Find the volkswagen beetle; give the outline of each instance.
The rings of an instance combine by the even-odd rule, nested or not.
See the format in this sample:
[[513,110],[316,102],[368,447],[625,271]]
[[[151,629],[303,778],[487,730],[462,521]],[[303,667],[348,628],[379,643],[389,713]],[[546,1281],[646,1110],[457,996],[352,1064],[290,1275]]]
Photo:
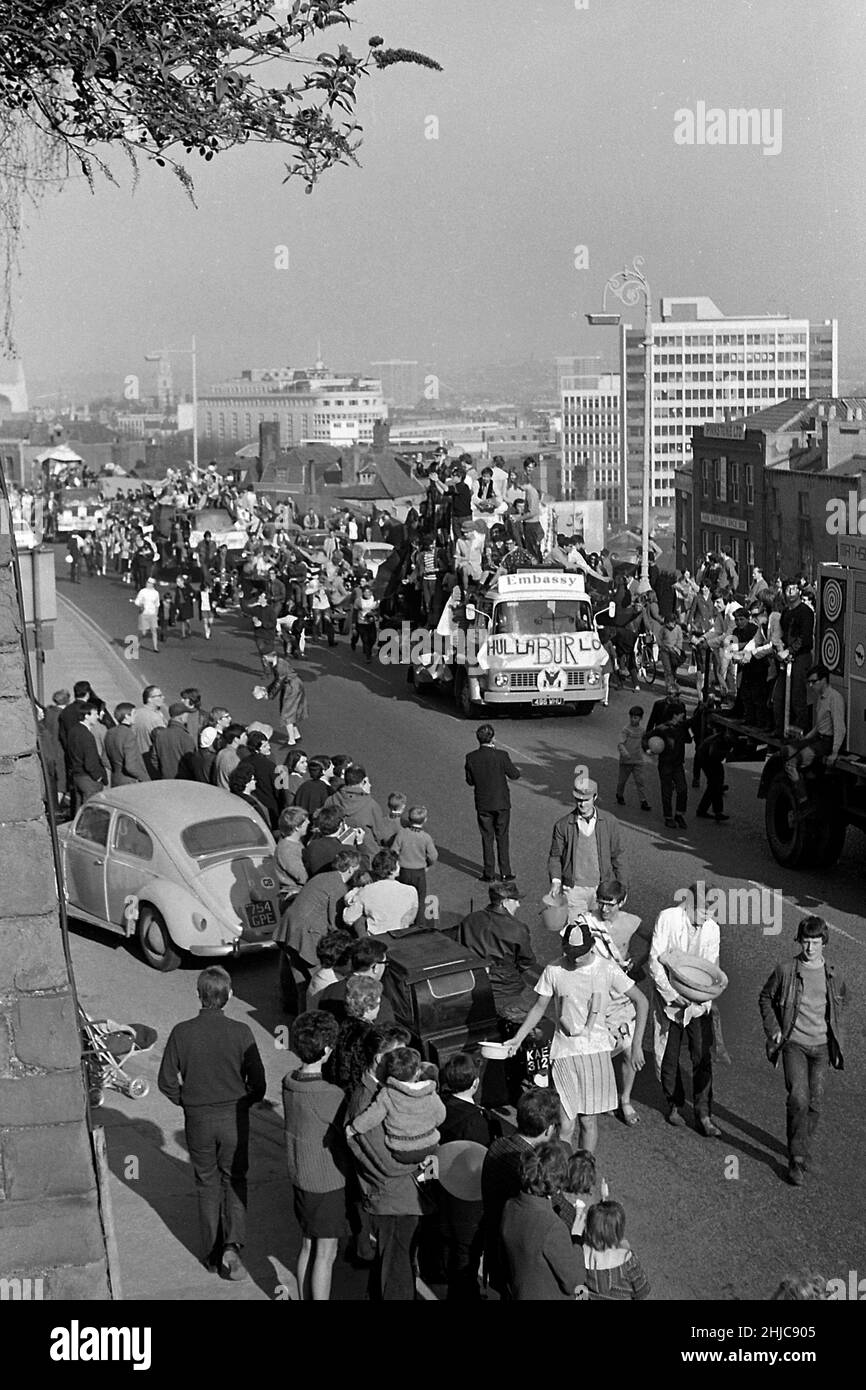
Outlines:
[[274,857],[274,839],[255,810],[229,791],[192,782],[173,780],[123,786],[95,794],[81,807],[72,822],[58,829],[67,907],[72,916],[125,936],[136,936],[144,959],[155,969],[166,972],[179,966],[182,955],[215,958],[272,948],[278,917],[278,880]]

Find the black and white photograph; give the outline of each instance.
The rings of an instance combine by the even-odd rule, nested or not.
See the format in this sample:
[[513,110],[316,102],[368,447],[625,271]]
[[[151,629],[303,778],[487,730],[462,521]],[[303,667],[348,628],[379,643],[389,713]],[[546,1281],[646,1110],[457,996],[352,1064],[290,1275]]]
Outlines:
[[[839,1366],[855,1342],[847,1315],[814,1304],[866,1301],[866,1057],[866,303],[861,292],[865,30],[858,0],[196,0],[0,0],[0,1300],[33,1321],[34,1364],[61,1377],[103,1362],[154,1374],[195,1372],[213,1301],[234,1306],[223,1373],[257,1374],[242,1346],[264,1326],[246,1303],[464,1303],[474,1316],[418,1314],[504,1351],[486,1304],[642,1302],[626,1319],[660,1375],[692,1363]],[[611,1325],[586,1308],[593,1371],[612,1372]],[[364,1333],[391,1328],[371,1307]]]

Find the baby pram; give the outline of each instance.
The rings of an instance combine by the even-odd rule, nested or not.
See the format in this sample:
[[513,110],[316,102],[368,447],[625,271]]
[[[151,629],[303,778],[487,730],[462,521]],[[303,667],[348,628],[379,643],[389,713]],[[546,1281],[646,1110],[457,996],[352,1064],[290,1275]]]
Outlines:
[[150,1091],[149,1081],[142,1077],[128,1077],[123,1066],[130,1056],[149,1050],[157,1040],[157,1030],[142,1024],[122,1024],[110,1019],[94,1020],[79,1005],[79,1019],[85,1075],[91,1107],[98,1107],[104,1103],[105,1089],[115,1089],[132,1098],[144,1098]]

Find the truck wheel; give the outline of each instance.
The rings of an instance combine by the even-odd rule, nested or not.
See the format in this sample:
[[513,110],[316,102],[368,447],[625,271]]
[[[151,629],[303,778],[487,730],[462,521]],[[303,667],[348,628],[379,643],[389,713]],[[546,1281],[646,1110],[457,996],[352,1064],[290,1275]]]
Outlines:
[[808,859],[815,828],[810,818],[804,820],[798,813],[798,805],[793,786],[784,773],[778,773],[768,786],[765,803],[765,826],[768,842],[774,858],[785,867],[796,868],[802,866]]
[[181,957],[172,944],[165,921],[159,912],[148,904],[142,904],[137,930],[140,948],[146,963],[157,971],[166,972],[176,969],[180,965]]
[[846,823],[838,817],[832,817],[814,824],[810,838],[810,858],[818,868],[830,868],[838,861],[844,847],[847,829]]

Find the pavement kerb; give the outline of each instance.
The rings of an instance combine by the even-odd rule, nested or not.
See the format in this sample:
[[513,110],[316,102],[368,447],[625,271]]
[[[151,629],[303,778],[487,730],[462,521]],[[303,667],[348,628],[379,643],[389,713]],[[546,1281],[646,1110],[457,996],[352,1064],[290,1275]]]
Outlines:
[[126,660],[119,654],[97,624],[65,596],[57,593],[58,620],[62,621],[61,615],[66,611],[66,621],[80,624],[86,630],[93,649],[105,662],[107,667],[113,674],[113,679],[123,685],[124,690],[128,690],[131,701],[137,705],[141,699],[142,685],[133,675]]

